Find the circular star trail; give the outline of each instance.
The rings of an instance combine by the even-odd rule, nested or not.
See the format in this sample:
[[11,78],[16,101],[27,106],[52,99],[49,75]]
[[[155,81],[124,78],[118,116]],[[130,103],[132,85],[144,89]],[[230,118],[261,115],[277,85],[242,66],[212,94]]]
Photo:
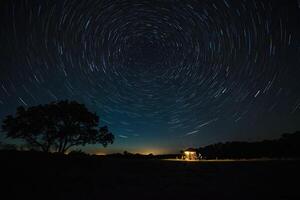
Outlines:
[[247,127],[247,121],[258,122],[265,116],[291,116],[294,120],[299,119],[300,101],[299,84],[297,80],[299,73],[299,18],[297,2],[289,2],[284,5],[270,1],[233,1],[227,0],[217,1],[95,1],[63,0],[65,1],[8,1],[1,6],[1,17],[2,27],[0,31],[1,53],[0,97],[1,115],[12,113],[18,105],[28,106],[63,99],[73,99],[83,102],[92,110],[98,113],[103,123],[108,124],[120,139],[132,145],[128,140],[135,140],[139,142],[168,143],[179,140],[197,144],[202,140],[209,141],[213,138],[218,138],[216,131],[224,130],[230,133],[238,125],[243,132]]

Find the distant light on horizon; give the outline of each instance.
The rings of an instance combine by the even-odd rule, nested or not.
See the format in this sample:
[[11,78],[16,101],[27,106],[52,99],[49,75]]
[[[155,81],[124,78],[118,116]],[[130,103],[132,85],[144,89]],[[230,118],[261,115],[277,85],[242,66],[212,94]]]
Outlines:
[[99,155],[103,155],[114,154],[118,153],[123,154],[125,151],[129,153],[136,154],[147,155],[151,154],[156,155],[170,154],[179,153],[180,149],[176,150],[178,151],[173,152],[167,149],[159,148],[139,147],[141,148],[123,148],[125,149],[119,148],[110,147],[112,148],[107,148],[101,147],[103,148],[88,147],[90,148],[85,148],[85,150],[84,151],[90,154]]

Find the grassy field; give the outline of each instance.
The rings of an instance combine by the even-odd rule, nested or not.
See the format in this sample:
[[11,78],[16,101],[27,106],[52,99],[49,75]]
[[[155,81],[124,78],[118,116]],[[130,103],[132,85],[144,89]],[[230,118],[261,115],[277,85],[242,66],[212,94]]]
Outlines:
[[285,161],[268,160],[270,161],[254,160],[245,162],[232,160],[223,161],[180,162],[167,160],[149,159],[131,159],[96,157],[73,157],[54,155],[31,155],[24,153],[6,153],[0,152],[0,159],[2,176],[1,180],[4,185],[2,195],[9,195],[6,199],[30,199],[34,198],[45,199],[114,199],[118,197],[122,199],[148,199],[152,198],[161,199],[184,199],[188,198],[195,199],[300,199],[298,182],[299,176],[300,162],[291,160]]

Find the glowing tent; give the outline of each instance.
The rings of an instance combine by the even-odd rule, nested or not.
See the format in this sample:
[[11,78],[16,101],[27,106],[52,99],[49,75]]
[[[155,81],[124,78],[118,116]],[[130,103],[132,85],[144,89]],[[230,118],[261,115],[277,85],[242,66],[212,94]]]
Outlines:
[[183,156],[181,157],[185,160],[197,160],[199,159],[199,155],[198,157],[196,149],[190,148],[187,149],[183,151]]

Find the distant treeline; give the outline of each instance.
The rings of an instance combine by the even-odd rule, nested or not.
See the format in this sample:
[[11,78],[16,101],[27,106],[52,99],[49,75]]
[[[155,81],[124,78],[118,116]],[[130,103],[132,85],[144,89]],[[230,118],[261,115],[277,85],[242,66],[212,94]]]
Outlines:
[[206,146],[198,149],[199,153],[203,156],[204,159],[214,159],[218,158],[223,159],[228,159],[233,158],[231,159],[252,158],[261,158],[265,157],[270,158],[300,158],[300,131],[291,134],[287,133],[283,134],[279,139],[271,140],[266,140],[258,142],[234,142],[218,143]]
[[[236,141],[232,142],[218,143],[210,145],[196,149],[201,155],[203,159],[237,159],[260,158],[300,158],[300,131],[291,134],[287,133],[283,134],[279,139],[271,140],[265,140],[257,142],[242,142]],[[77,158],[94,156],[95,157],[116,158],[120,159],[124,158],[128,159],[154,159],[181,158],[182,154],[175,154],[155,155],[151,154],[145,155],[136,153],[132,153],[125,151],[122,153],[118,153],[102,156],[90,155],[80,150],[73,150],[68,153],[68,157],[75,157]],[[0,149],[3,155],[7,153],[12,154],[19,152],[23,152],[27,155],[31,154],[34,155],[42,155],[41,152],[29,149],[25,147],[11,144],[4,144],[0,142]],[[57,155],[63,156],[57,153],[47,153],[54,156]]]
[[181,157],[181,155],[179,154],[169,154],[155,155],[151,153],[149,154],[129,153],[131,152],[124,151],[122,155],[122,153],[118,153],[110,154],[106,155],[106,157],[113,158],[118,158],[135,159],[166,159],[173,158],[173,159]]

